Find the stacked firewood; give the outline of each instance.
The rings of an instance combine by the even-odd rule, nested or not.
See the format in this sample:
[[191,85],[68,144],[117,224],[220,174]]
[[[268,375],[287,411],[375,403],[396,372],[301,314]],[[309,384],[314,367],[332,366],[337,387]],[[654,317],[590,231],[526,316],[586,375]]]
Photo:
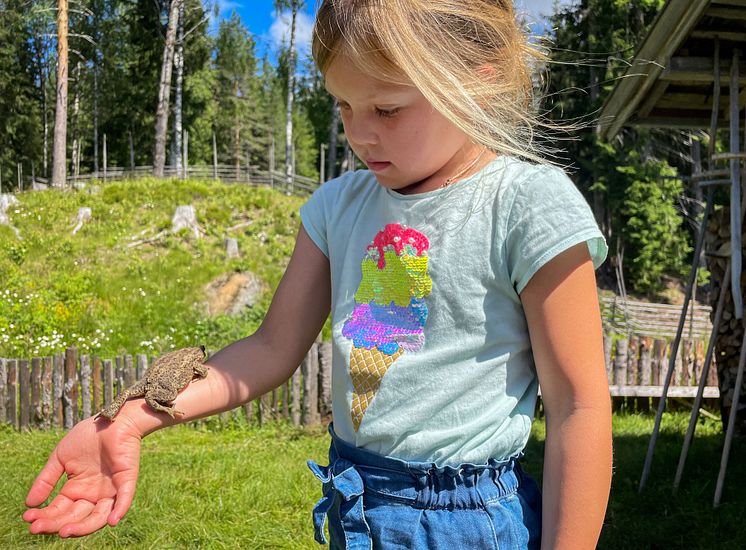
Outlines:
[[[715,342],[715,357],[724,423],[727,421],[733,401],[738,366],[744,331],[743,321],[735,318],[733,297],[730,291],[730,281],[723,281],[731,250],[730,233],[730,211],[727,206],[715,210],[709,221],[705,238],[705,247],[708,268],[711,274],[712,293],[710,293],[712,310],[711,316],[714,323],[717,302],[723,284],[728,285],[728,292],[726,292],[722,318]],[[743,383],[740,394],[739,419],[739,431],[746,434],[746,383]],[[742,293],[746,296],[746,269],[743,269],[740,278]],[[742,238],[742,244],[746,244],[746,233]],[[746,248],[742,253],[746,259]]]

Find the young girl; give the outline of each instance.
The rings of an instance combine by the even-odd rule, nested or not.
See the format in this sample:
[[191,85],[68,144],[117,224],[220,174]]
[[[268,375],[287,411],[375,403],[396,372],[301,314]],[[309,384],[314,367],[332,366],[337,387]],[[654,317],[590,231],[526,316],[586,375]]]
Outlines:
[[[32,533],[59,533],[62,537],[83,535],[119,522],[133,502],[142,437],[162,427],[231,409],[282,384],[298,365],[331,311],[334,349],[332,442],[329,467],[308,463],[323,485],[323,495],[313,512],[317,541],[323,542],[326,521],[333,548],[594,548],[604,517],[611,476],[610,406],[604,366],[594,270],[605,258],[606,245],[583,198],[561,170],[534,161],[531,67],[536,58],[517,26],[509,0],[323,0],[314,32],[314,57],[340,107],[347,141],[369,170],[350,173],[323,185],[301,210],[302,223],[293,255],[262,326],[256,333],[221,350],[209,360],[209,376],[190,385],[175,401],[183,415],[175,420],[150,410],[141,399],[128,401],[112,424],[103,419],[80,422],[59,444],[29,491],[27,506],[42,505],[64,472],[68,479],[50,505],[25,512]],[[518,462],[528,438],[540,382],[547,424],[542,497]]]

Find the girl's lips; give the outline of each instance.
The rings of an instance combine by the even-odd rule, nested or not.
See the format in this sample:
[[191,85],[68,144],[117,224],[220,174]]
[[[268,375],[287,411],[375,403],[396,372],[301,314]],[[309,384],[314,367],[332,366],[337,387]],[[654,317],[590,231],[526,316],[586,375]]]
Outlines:
[[379,172],[385,169],[391,165],[391,162],[385,161],[373,161],[369,160],[365,162],[369,169],[374,172]]

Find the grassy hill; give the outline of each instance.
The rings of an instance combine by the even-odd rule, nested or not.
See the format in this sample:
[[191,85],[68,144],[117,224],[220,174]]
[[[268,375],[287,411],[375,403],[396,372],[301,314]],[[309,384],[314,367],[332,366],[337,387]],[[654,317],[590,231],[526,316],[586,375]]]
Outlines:
[[[213,181],[145,179],[93,185],[83,190],[49,190],[17,194],[18,203],[7,210],[10,223],[20,232],[21,241],[10,227],[0,225],[0,357],[24,357],[49,355],[74,345],[82,352],[110,356],[123,353],[160,353],[175,347],[199,344],[215,349],[255,330],[266,310],[273,291],[267,292],[256,305],[237,317],[208,317],[204,305],[206,284],[221,274],[234,271],[253,271],[272,290],[276,287],[289,258],[300,221],[298,210],[304,199],[288,196],[273,189],[221,184]],[[170,232],[172,217],[178,205],[193,204],[203,233],[200,239],[185,229],[175,234]],[[224,239],[236,237],[241,255],[239,259],[226,260]],[[92,217],[75,235],[72,234],[80,207],[91,207]],[[162,237],[135,246],[131,244],[158,236]]]

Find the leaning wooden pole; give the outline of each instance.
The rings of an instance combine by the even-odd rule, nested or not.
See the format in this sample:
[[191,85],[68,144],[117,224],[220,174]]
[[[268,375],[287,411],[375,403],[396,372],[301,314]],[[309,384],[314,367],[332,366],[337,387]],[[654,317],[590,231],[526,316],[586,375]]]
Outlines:
[[[731,206],[730,214],[731,222],[731,251],[732,273],[731,283],[734,307],[734,314],[736,319],[743,319],[743,302],[741,290],[741,274],[742,266],[741,243],[741,219],[740,212],[737,207],[741,202],[740,167],[740,158],[730,158],[731,186],[730,202]],[[739,117],[739,50],[734,50],[731,66],[730,81],[730,155],[738,155],[740,148]]]
[[683,305],[676,334],[671,349],[668,368],[659,402],[653,430],[650,440],[639,485],[640,493],[644,488],[649,474],[653,456],[663,414],[665,409],[668,392],[674,372],[676,359],[686,319],[686,315],[690,303],[699,265],[699,259],[703,246],[706,229],[706,221],[712,205],[708,202],[698,236]]
[[[729,291],[728,284],[731,272],[730,260],[728,260],[719,295],[709,341],[696,395],[682,449],[673,484],[674,491],[677,490],[680,484],[687,458],[690,445],[694,435],[701,405],[715,347],[715,341],[720,328],[724,306],[725,298]],[[711,197],[711,192],[708,188],[708,204]]]
[[[733,284],[733,299],[736,318],[743,319],[743,306],[741,294],[740,268],[741,254],[741,209],[736,209],[735,205],[740,204],[740,164],[741,166],[739,120],[739,79],[740,75],[739,64],[740,51],[736,49],[733,54],[730,77],[730,167],[732,184],[731,205],[731,250],[733,266],[732,280]],[[723,488],[740,400],[741,386],[743,382],[744,363],[746,363],[746,321],[744,321],[744,336],[738,366],[735,384],[719,471],[713,503],[715,507],[719,506]],[[738,198],[738,203],[732,202],[735,194]],[[735,268],[737,256],[738,262],[738,272]]]

